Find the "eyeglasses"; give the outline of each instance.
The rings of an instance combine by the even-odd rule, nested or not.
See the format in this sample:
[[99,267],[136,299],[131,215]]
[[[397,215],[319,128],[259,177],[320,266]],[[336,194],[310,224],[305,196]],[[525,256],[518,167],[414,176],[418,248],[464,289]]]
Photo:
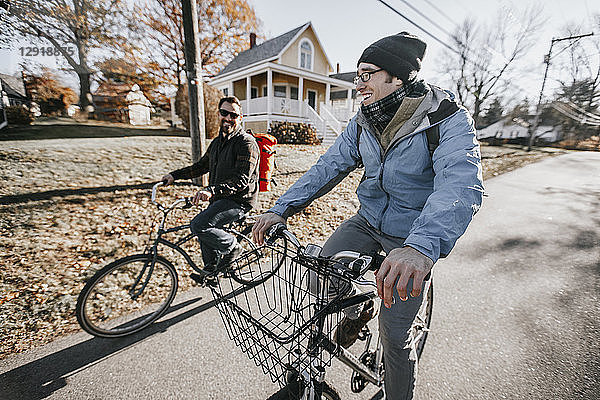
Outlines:
[[357,75],[353,80],[354,84],[357,85],[360,81],[365,82],[369,81],[372,75],[376,73],[385,70],[383,69],[377,69],[379,70],[370,71],[366,71],[362,73]]
[[239,114],[222,109],[219,109],[219,112],[222,117],[227,117],[228,115],[233,119],[237,119],[239,116]]

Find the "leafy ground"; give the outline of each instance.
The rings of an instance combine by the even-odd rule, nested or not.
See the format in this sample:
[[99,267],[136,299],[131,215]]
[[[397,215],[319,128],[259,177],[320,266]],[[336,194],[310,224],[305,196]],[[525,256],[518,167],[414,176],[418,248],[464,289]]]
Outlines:
[[[188,164],[190,159],[190,139],[179,137],[147,136],[123,137],[119,137],[37,140],[3,141],[0,152],[0,246],[0,358],[46,343],[58,336],[79,330],[74,314],[76,299],[87,278],[108,262],[122,256],[142,251],[155,214],[149,200],[150,182],[158,180],[164,173]],[[304,211],[290,220],[290,225],[302,241],[322,242],[340,222],[356,212],[358,204],[354,193],[361,172],[353,172],[335,191],[321,198]],[[262,194],[259,212],[268,209],[279,195],[305,171],[325,150],[323,146],[279,145],[277,151],[277,186],[269,193]],[[561,152],[556,150],[537,150],[527,153],[518,148],[482,146],[485,179]],[[189,269],[177,256],[166,253],[167,257],[178,262],[181,291],[189,287]],[[192,187],[176,187],[162,192],[165,200],[193,193]],[[191,210],[174,217],[179,221],[188,221],[197,211]],[[60,136],[60,130],[49,136]]]

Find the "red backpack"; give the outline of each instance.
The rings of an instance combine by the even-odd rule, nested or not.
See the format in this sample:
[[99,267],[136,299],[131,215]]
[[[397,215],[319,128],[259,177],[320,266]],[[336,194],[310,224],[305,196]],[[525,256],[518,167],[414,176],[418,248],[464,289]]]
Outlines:
[[277,143],[277,139],[271,135],[263,133],[256,133],[254,135],[260,150],[259,173],[259,192],[266,192],[271,190],[271,183],[276,184],[272,178],[272,174],[275,167],[275,146]]

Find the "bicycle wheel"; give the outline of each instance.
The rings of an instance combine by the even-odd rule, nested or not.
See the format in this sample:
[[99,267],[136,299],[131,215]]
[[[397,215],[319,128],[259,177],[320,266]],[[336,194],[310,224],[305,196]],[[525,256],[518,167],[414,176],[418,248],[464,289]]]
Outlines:
[[417,355],[419,359],[423,351],[428,334],[432,318],[433,300],[433,279],[432,277],[423,303],[416,317],[412,327]]
[[120,337],[134,333],[149,325],[163,315],[173,300],[178,289],[178,277],[174,266],[168,260],[158,255],[155,262],[152,266],[152,255],[148,254],[131,255],[115,261],[100,270],[87,282],[78,298],[76,309],[76,316],[81,327],[90,334],[101,337]]
[[[289,383],[267,399],[268,400],[299,400],[303,398],[305,386],[307,386],[298,380]],[[326,400],[341,400],[341,398],[335,389],[324,381],[320,383],[314,381],[313,383],[317,392],[315,398],[317,400],[321,399]]]
[[277,238],[274,243],[268,245],[258,246],[252,242],[250,238],[252,226],[248,226],[240,233],[234,233],[238,242],[242,246],[243,250],[240,256],[233,261],[230,272],[232,278],[240,284],[253,286],[263,283],[273,275],[285,261],[285,255],[287,248],[287,239],[284,237]]

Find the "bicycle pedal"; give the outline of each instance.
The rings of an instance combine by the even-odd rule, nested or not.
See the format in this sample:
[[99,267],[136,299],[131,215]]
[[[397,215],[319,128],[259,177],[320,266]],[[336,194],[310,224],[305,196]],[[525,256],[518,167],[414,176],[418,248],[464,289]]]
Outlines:
[[367,326],[366,326],[362,328],[358,335],[358,340],[363,341],[364,341],[369,337],[371,336],[371,333]]
[[218,279],[216,275],[217,274],[202,272],[204,273],[194,273],[190,274],[190,278],[201,286],[209,286],[216,287],[218,283]]

